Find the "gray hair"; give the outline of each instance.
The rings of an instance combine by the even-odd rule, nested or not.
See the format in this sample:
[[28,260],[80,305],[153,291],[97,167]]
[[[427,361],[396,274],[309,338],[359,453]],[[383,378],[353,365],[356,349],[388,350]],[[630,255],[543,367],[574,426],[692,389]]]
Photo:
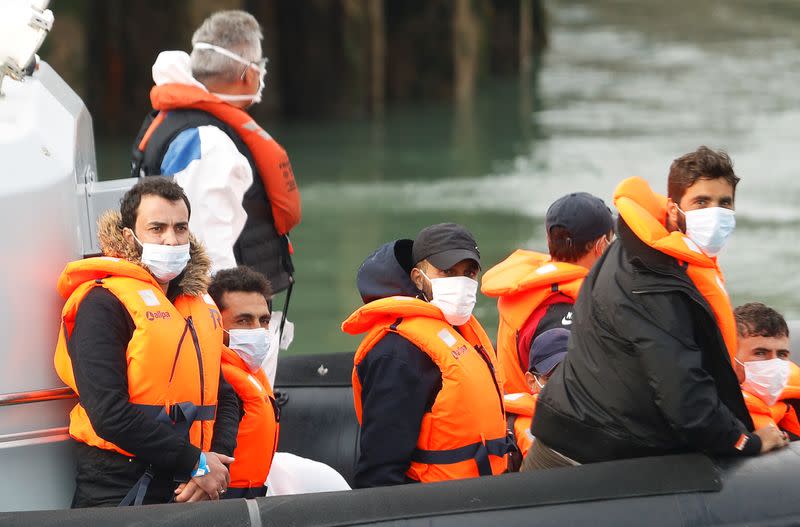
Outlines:
[[[237,10],[228,10],[214,13],[205,20],[192,36],[192,44],[203,42],[221,47],[239,55],[246,60],[258,61],[261,57],[261,41],[263,37],[262,30],[255,17],[245,11]],[[225,81],[232,81],[238,78],[244,66],[234,60],[210,49],[193,49],[191,56],[191,67],[193,76],[199,81],[203,82],[211,78],[218,78]]]

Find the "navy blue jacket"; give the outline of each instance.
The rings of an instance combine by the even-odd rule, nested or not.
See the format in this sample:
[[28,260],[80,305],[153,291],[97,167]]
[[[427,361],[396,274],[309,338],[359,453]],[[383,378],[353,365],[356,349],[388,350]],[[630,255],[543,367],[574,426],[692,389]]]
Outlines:
[[[362,424],[360,432],[360,449],[355,472],[355,487],[360,488],[401,484],[411,482],[405,473],[409,466],[418,438],[424,413],[429,411],[442,386],[441,372],[426,353],[404,338],[394,333],[388,333],[378,342],[356,368],[362,387]],[[365,303],[389,296],[416,296],[420,294],[409,277],[411,266],[411,240],[399,240],[382,246],[362,264],[357,276],[357,285]]]

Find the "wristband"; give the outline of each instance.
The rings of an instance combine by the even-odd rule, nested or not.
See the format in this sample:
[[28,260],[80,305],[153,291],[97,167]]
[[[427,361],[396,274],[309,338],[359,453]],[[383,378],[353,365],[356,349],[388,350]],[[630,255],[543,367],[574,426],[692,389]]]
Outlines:
[[197,468],[193,472],[191,475],[193,477],[200,477],[204,476],[209,473],[210,473],[210,469],[207,463],[206,457],[205,453],[201,453],[199,459]]

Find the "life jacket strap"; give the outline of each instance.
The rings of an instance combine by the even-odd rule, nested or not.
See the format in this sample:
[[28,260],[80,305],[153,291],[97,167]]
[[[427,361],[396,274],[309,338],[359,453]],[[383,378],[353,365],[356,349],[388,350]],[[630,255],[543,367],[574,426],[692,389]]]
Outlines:
[[229,486],[226,492],[220,497],[223,499],[235,499],[240,498],[249,499],[267,496],[266,495],[267,491],[267,486],[263,485],[262,486],[242,488]]
[[171,405],[169,415],[164,405],[154,405],[134,404],[134,406],[147,416],[155,420],[172,426],[176,433],[182,436],[188,434],[192,424],[197,421],[209,421],[214,420],[216,413],[216,405],[204,405],[200,406],[190,402],[184,402]]
[[492,475],[491,465],[489,459],[490,455],[501,457],[514,450],[516,446],[508,436],[500,438],[481,441],[458,448],[446,450],[433,450],[415,449],[411,456],[412,461],[419,463],[441,465],[452,464],[474,459],[478,467],[478,471],[481,476]]
[[149,466],[145,472],[128,492],[126,495],[118,505],[118,507],[130,506],[131,505],[138,506],[142,504],[148,488],[154,476]]

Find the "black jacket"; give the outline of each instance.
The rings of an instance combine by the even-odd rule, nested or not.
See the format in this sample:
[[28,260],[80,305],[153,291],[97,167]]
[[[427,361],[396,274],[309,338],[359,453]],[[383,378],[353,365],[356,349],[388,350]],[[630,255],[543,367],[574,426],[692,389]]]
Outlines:
[[[642,243],[620,218],[618,229],[619,240],[611,245],[586,278],[576,303],[568,354],[539,397],[531,432],[550,447],[581,463],[692,451],[700,451],[712,454],[757,454],[761,448],[760,438],[749,433],[753,428],[721,334],[709,305],[694,286],[685,270],[677,260],[653,249]],[[742,452],[734,448],[743,433],[748,439]]]
[[[412,481],[405,475],[418,440],[421,423],[425,413],[429,411],[442,386],[441,372],[426,353],[398,334],[390,333],[382,338],[359,364],[357,370],[362,387],[362,425],[360,429],[360,450],[356,464],[354,486],[358,488],[402,484]],[[399,240],[383,246],[363,263],[357,275],[358,288],[365,303],[381,298],[395,295],[416,296],[419,292],[409,278],[412,240]]]

